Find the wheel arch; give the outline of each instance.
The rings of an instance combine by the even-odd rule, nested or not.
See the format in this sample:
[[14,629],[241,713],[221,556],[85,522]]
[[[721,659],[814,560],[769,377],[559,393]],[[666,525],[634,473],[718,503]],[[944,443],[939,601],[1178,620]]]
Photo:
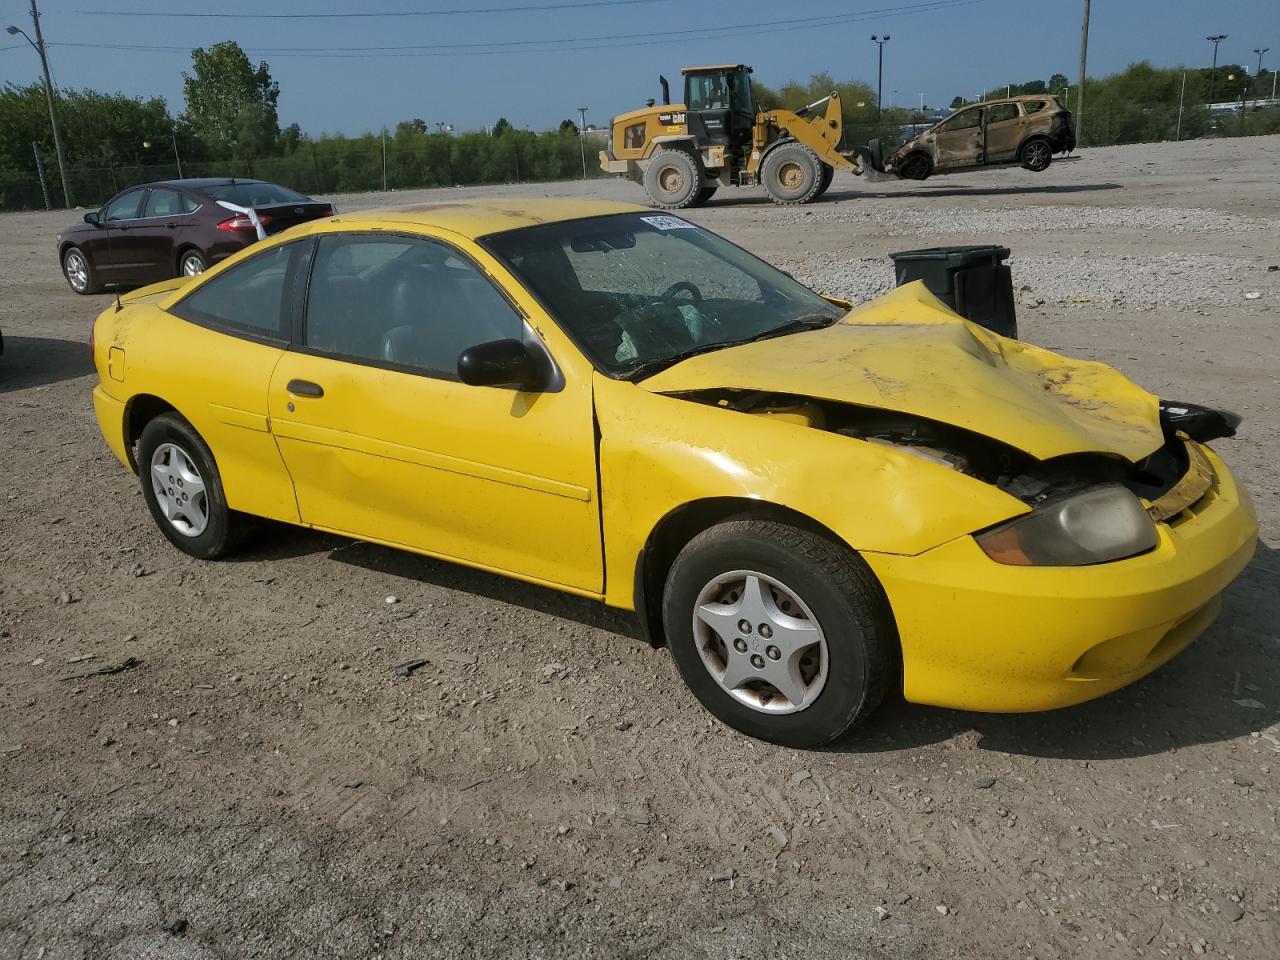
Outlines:
[[1015,157],[1020,160],[1027,144],[1036,140],[1042,140],[1049,144],[1051,151],[1054,151],[1054,145],[1050,136],[1046,133],[1042,131],[1038,131],[1029,134],[1022,139],[1018,145]]
[[174,406],[158,396],[150,394],[137,394],[129,399],[125,405],[123,429],[124,445],[130,466],[136,474],[138,467],[134,451],[136,444],[147,424],[160,415],[171,412],[182,415]]
[[845,540],[829,528],[797,510],[768,501],[741,497],[710,497],[687,502],[671,510],[655,524],[636,560],[634,572],[634,606],[644,639],[653,647],[666,646],[666,639],[662,621],[662,598],[667,574],[679,553],[698,534],[728,519],[767,519],[804,529],[851,549]]
[[198,244],[188,241],[179,245],[176,249],[173,264],[177,276],[181,276],[181,266],[182,260],[185,254],[191,251],[199,253],[208,266],[208,258],[204,251]]
[[[928,175],[921,179],[926,179],[934,173],[936,165],[933,155],[929,150],[923,147],[916,147],[903,155],[901,159],[895,161],[894,166],[895,173],[901,171],[906,163],[912,158],[918,156],[923,157],[928,165]],[[1021,150],[1021,144],[1018,149]],[[901,173],[897,174],[901,177]]]

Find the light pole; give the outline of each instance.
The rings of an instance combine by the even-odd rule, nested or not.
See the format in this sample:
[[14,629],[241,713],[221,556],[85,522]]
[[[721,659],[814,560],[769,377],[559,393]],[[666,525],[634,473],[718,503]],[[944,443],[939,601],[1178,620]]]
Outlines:
[[882,107],[883,73],[883,48],[886,43],[890,41],[890,35],[886,34],[881,38],[874,34],[870,38],[872,42],[876,43],[878,47],[878,75],[877,98],[877,117],[881,113]]
[[1206,38],[1209,42],[1213,44],[1213,52],[1209,91],[1208,101],[1209,105],[1213,103],[1216,75],[1216,66],[1218,55],[1218,48],[1220,43],[1228,37],[1224,34],[1222,35],[1211,35]]
[[60,130],[57,118],[50,71],[39,19],[39,14],[35,0],[31,0],[31,13],[36,37],[35,41],[18,27],[13,25],[7,26],[7,34],[12,35],[21,34],[36,51],[41,60],[45,90],[56,154],[63,188],[65,206],[71,207],[73,200],[67,177],[65,159]]
[[1262,59],[1264,54],[1270,50],[1267,46],[1262,48],[1254,48],[1253,52],[1258,55],[1258,63],[1255,77],[1260,78],[1262,66]]
[[580,151],[582,158],[582,167],[584,181],[587,177],[587,171],[585,151],[586,114],[589,107],[578,107],[577,109],[580,114],[581,120],[581,124],[579,129],[580,143]]
[[1084,105],[1087,65],[1087,49],[1090,15],[1090,0],[1084,0],[1080,53],[1079,79],[1077,93],[1077,106],[1075,122],[1077,142],[1083,145],[1084,141]]

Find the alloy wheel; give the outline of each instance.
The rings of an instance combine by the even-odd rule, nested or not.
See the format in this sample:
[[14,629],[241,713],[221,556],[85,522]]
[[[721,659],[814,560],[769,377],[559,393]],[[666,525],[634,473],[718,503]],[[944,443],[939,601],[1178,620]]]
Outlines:
[[175,443],[161,443],[151,457],[151,474],[152,488],[163,515],[173,529],[185,536],[194,538],[203,533],[209,522],[207,493],[205,483],[190,456]]
[[75,291],[82,292],[87,288],[89,280],[88,267],[83,255],[77,251],[71,251],[66,257],[64,266],[67,279]]

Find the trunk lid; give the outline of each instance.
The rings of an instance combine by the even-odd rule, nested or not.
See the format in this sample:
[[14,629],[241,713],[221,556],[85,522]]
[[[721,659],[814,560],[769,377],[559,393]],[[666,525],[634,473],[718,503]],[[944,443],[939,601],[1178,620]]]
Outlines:
[[281,203],[253,206],[254,211],[264,224],[264,231],[268,237],[298,224],[331,216],[333,207],[328,203],[309,200],[289,203]]

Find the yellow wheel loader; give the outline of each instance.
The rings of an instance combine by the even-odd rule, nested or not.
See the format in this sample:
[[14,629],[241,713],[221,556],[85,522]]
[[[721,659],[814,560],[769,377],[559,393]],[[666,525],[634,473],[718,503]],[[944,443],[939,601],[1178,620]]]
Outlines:
[[777,204],[803,204],[817,199],[826,191],[837,168],[861,175],[863,160],[837,152],[843,131],[840,101],[837,92],[797,111],[778,109],[756,112],[752,103],[749,65],[735,64],[683,68],[685,102],[671,105],[668,81],[661,76],[662,104],[649,100],[645,107],[612,118],[608,148],[599,154],[602,170],[640,182],[655,205],[672,209],[702,205],[721,187],[762,185]]

